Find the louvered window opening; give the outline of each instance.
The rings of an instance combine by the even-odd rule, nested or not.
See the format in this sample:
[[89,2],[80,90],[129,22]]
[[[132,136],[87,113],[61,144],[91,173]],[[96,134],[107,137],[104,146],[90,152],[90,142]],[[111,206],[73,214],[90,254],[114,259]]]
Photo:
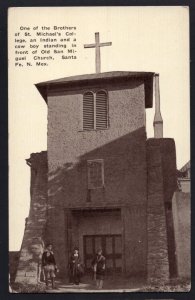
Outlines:
[[90,130],[94,129],[94,97],[93,93],[89,92],[88,92],[84,94],[83,101],[83,130]]
[[107,93],[104,91],[99,91],[96,93],[88,92],[84,94],[83,99],[83,130],[100,130],[107,129],[108,125],[108,108]]

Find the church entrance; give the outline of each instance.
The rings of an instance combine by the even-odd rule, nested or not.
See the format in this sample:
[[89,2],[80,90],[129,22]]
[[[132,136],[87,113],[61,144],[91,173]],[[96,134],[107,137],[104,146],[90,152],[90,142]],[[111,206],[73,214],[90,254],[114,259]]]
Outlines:
[[91,272],[91,265],[92,261],[96,254],[98,249],[100,248],[103,250],[103,254],[106,258],[106,273],[109,274],[116,274],[122,272],[122,236],[117,234],[118,235],[87,235],[83,236],[83,247],[84,261],[87,273]]
[[96,254],[98,249],[101,248],[106,259],[106,274],[115,275],[120,274],[124,269],[123,253],[124,253],[123,245],[121,211],[119,208],[111,208],[107,209],[99,208],[97,209],[90,209],[76,210],[72,211],[71,222],[69,232],[69,249],[73,249],[75,245],[78,246],[80,255],[82,261],[85,265],[85,274],[91,277],[92,273],[92,268],[91,263]]

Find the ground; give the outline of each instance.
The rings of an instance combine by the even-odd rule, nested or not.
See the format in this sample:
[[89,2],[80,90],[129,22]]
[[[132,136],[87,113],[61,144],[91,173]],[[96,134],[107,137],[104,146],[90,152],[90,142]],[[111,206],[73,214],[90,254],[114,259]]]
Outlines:
[[57,287],[58,287],[55,291],[53,290],[48,290],[48,292],[57,292],[61,293],[68,292],[74,293],[83,292],[89,292],[87,293],[96,292],[110,292],[114,289],[118,292],[125,292],[123,291],[130,292],[136,292],[140,290],[144,285],[143,281],[137,280],[131,280],[118,277],[116,278],[108,279],[104,281],[104,285],[102,290],[98,290],[96,287],[95,281],[90,278],[83,278],[82,282],[78,285],[72,285],[68,283],[65,283],[61,281],[56,282]]
[[112,292],[112,291],[121,293],[122,292],[175,292],[179,291],[186,292],[190,291],[190,281],[188,280],[175,279],[163,284],[158,281],[152,282],[148,284],[142,280],[138,279],[125,279],[120,277],[109,279],[108,277],[104,282],[104,286],[102,290],[97,289],[94,281],[90,277],[85,277],[79,285],[74,285],[62,280],[56,280],[56,289],[51,289],[51,285],[47,290],[44,283],[41,283],[36,286],[27,286],[29,285],[21,286],[15,286],[15,290],[20,293],[79,293],[108,292]]

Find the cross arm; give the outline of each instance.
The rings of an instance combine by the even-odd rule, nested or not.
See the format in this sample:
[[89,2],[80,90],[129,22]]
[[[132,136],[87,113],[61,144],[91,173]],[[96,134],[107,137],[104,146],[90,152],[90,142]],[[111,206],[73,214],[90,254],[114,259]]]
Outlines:
[[94,44],[86,44],[85,43],[84,48],[95,48],[97,46]]
[[100,46],[111,46],[112,44],[112,42],[107,42],[105,43],[100,43],[99,47]]

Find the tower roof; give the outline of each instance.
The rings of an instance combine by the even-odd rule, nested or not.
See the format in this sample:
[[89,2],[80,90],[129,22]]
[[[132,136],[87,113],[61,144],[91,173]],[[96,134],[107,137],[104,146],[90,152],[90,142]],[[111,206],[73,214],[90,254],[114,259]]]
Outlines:
[[88,74],[72,76],[49,81],[42,82],[35,84],[39,92],[47,103],[47,97],[48,91],[59,86],[63,86],[64,90],[80,86],[83,87],[89,86],[93,84],[99,84],[104,82],[110,83],[114,83],[114,85],[121,83],[126,83],[130,80],[137,79],[142,79],[145,84],[145,96],[146,94],[145,104],[146,108],[151,108],[153,103],[153,77],[155,73],[151,72],[146,72],[112,71],[113,72],[108,72]]

